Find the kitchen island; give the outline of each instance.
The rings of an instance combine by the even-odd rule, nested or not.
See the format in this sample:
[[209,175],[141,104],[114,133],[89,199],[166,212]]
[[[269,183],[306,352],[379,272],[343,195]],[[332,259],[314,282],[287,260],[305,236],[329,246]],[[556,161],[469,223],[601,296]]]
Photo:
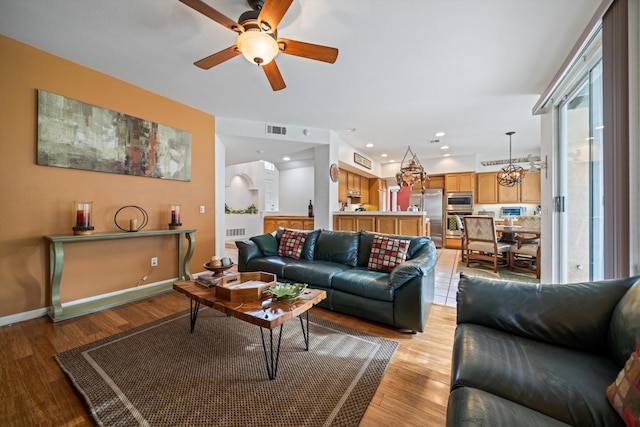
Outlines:
[[338,212],[333,212],[333,229],[344,231],[358,231],[363,230],[388,234],[392,234],[412,236],[430,236],[430,227],[429,219],[424,211],[411,212],[399,211],[372,211],[350,212],[340,211]]

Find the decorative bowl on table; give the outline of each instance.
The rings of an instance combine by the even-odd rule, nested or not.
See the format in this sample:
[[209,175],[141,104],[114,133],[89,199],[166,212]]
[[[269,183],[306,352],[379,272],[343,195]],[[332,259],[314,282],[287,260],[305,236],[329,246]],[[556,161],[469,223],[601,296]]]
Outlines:
[[305,290],[307,286],[306,284],[298,283],[277,283],[270,286],[269,289],[273,297],[279,301],[291,301],[297,299]]
[[223,272],[234,266],[233,262],[229,265],[225,266],[215,266],[217,267],[212,266],[208,261],[207,263],[203,264],[203,266],[206,270],[211,271],[216,273],[216,275],[221,274],[225,273]]

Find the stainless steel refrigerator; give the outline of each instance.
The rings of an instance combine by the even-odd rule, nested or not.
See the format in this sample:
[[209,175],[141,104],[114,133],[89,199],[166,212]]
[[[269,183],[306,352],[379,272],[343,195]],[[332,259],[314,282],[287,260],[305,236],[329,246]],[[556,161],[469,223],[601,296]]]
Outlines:
[[440,189],[427,189],[424,194],[416,190],[411,191],[410,198],[410,206],[418,206],[420,211],[425,211],[430,223],[430,229],[431,237],[437,247],[443,247],[443,191]]

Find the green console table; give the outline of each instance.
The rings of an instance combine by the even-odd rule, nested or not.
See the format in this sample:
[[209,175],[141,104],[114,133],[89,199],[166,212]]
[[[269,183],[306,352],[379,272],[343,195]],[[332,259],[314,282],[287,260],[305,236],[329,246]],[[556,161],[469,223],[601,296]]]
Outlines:
[[[70,318],[144,298],[171,290],[174,279],[167,280],[150,287],[137,288],[125,293],[119,292],[96,297],[90,301],[71,305],[63,307],[60,301],[60,290],[64,261],[64,244],[90,241],[139,238],[170,235],[176,235],[178,239],[178,249],[177,260],[179,281],[189,280],[193,278],[189,270],[189,264],[195,248],[195,235],[196,229],[177,229],[175,230],[157,230],[133,232],[99,233],[88,235],[78,235],[46,236],[50,247],[50,273],[51,305],[48,310],[48,314],[54,322]],[[184,251],[184,238],[188,240],[188,249]]]

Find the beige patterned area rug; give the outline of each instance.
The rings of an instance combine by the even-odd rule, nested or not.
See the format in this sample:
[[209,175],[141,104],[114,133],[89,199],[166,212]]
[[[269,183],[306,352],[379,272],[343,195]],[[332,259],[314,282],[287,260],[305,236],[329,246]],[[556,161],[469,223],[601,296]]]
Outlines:
[[469,267],[466,266],[466,262],[459,261],[457,265],[457,272],[463,272],[470,276],[475,276],[493,279],[524,282],[529,283],[540,283],[540,280],[536,278],[535,273],[529,274],[525,272],[518,270],[511,271],[507,268],[499,268],[497,273],[494,273],[492,266],[476,263],[470,263]]
[[56,355],[56,360],[88,404],[91,413],[98,425],[115,426],[356,426],[364,413],[398,345],[395,341],[373,336],[321,319],[310,316],[310,351],[305,350],[300,322],[295,318],[284,325],[277,378],[268,380],[260,328],[211,309],[202,309],[199,314],[194,333],[189,334],[189,313],[180,313]]

